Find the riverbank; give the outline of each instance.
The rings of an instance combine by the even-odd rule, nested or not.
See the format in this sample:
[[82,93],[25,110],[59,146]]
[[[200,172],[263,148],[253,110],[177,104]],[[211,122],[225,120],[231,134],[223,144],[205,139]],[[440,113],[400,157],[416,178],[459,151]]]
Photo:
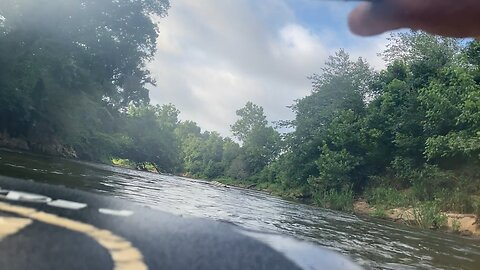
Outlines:
[[[249,181],[236,180],[229,178],[220,178],[213,180],[225,185],[239,188],[250,189],[267,193],[287,200],[292,201],[308,204],[313,204],[313,200],[312,196],[308,195],[307,196],[304,188],[294,188],[287,190],[283,189],[280,184],[266,182],[256,183]],[[191,176],[185,176],[191,178]]]
[[[362,199],[358,199],[353,202],[352,212],[357,215],[362,216],[367,216],[392,221],[392,222],[404,224],[409,226],[442,231],[480,240],[480,225],[477,221],[477,216],[473,214],[467,214],[447,212],[441,212],[430,209],[424,209],[409,207],[386,208],[383,206],[374,206]],[[264,183],[258,184],[254,184],[247,182],[237,182],[230,179],[218,179],[211,182],[213,186],[232,187],[248,189],[265,192],[288,200],[317,206],[312,198],[308,198],[300,195],[300,190],[285,193],[273,184],[267,185]]]
[[[364,200],[356,200],[353,205],[353,213],[359,216],[365,216],[377,218],[411,226],[414,227],[423,227],[419,223],[421,218],[420,215],[415,208],[410,207],[385,209],[381,206],[374,207]],[[440,217],[445,217],[445,224],[437,228],[432,227],[423,229],[432,229],[455,234],[476,239],[480,239],[480,224],[477,224],[477,217],[473,214],[467,214],[444,212],[439,213]],[[213,186],[229,188],[231,187],[249,189],[268,193],[268,194],[277,196],[300,203],[307,203],[304,197],[300,198],[293,196],[295,193],[283,194],[278,190],[273,190],[268,187],[269,186],[252,184],[247,182],[235,184],[234,180],[228,179],[218,179],[210,182]],[[314,205],[313,200],[308,200],[307,204]]]
[[0,148],[3,148],[13,150],[26,151],[39,154],[54,156],[72,159],[78,159],[78,156],[75,150],[70,146],[63,144],[54,138],[43,138],[43,139],[39,136],[34,139],[20,138],[11,137],[8,133],[4,132],[0,132]]
[[[419,227],[418,222],[418,217],[415,208],[405,208],[379,209],[378,207],[372,206],[362,199],[354,203],[354,210],[355,214],[369,216],[392,221],[398,223]],[[477,217],[473,214],[466,214],[442,212],[441,213],[446,219],[445,225],[437,229],[440,230],[465,236],[480,239],[480,224],[477,224]]]

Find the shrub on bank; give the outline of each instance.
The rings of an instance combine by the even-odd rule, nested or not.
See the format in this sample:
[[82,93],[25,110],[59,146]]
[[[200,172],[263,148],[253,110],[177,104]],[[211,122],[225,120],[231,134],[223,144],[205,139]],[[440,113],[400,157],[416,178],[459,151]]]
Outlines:
[[478,197],[474,202],[474,212],[476,216],[476,222],[477,226],[480,226],[480,200]]
[[117,166],[130,169],[134,169],[136,168],[136,164],[133,162],[127,159],[124,159],[114,158],[112,159],[111,160],[111,164],[114,164],[112,165]]
[[392,188],[379,187],[373,188],[366,191],[364,195],[368,203],[374,205],[380,206],[388,208],[402,207],[406,207],[410,205],[411,199],[409,195],[405,193],[400,192]]
[[373,217],[383,219],[387,219],[388,217],[386,210],[383,206],[377,206],[379,207],[375,207],[373,211],[372,211],[370,215]]
[[455,177],[452,172],[439,169],[437,166],[426,165],[417,172],[415,177],[413,181],[412,190],[414,195],[418,200],[423,201],[430,201],[434,200],[436,193],[442,190],[453,190],[456,186],[457,181]]
[[334,189],[323,192],[315,195],[315,201],[319,206],[330,209],[335,210],[349,212],[353,212],[354,197],[353,192],[351,188],[345,188],[340,191],[334,190]]
[[425,229],[439,229],[446,226],[448,221],[448,217],[442,212],[438,202],[436,201],[430,201],[428,202],[418,203],[413,209],[413,216],[415,225]]
[[460,232],[461,224],[459,220],[455,219],[453,220],[452,221],[452,226],[451,224],[452,230],[452,232],[457,233],[459,233]]
[[450,211],[460,213],[472,213],[474,210],[474,203],[470,195],[465,192],[459,188],[457,188],[453,191],[444,189],[436,194],[436,197],[442,210],[445,211]]

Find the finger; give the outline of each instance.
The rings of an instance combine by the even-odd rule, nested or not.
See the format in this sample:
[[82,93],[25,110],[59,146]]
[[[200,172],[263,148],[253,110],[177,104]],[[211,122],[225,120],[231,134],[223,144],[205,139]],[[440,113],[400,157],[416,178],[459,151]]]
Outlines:
[[475,0],[380,0],[369,3],[360,4],[350,15],[349,20],[349,27],[353,33],[364,36],[369,36],[378,34],[388,31],[406,27],[416,30],[423,30],[429,33],[453,37],[472,37],[480,35],[480,0]]
[[349,27],[353,33],[363,36],[368,36],[380,34],[386,31],[398,29],[407,26],[406,24],[411,16],[410,8],[406,5],[404,5],[405,1],[391,0],[385,0],[376,2],[360,4],[349,16]]

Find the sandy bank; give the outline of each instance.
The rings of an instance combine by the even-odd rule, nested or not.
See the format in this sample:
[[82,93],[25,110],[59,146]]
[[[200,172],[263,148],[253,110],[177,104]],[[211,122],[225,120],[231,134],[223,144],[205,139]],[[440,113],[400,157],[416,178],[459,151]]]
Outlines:
[[[448,219],[447,226],[446,230],[465,236],[469,236],[477,238],[480,238],[480,224],[476,224],[477,217],[472,214],[444,213]],[[396,208],[394,209],[390,209],[385,211],[386,219],[396,222],[410,225],[415,223],[414,213],[412,208]],[[357,201],[354,206],[355,213],[362,215],[372,215],[376,209],[364,201]]]

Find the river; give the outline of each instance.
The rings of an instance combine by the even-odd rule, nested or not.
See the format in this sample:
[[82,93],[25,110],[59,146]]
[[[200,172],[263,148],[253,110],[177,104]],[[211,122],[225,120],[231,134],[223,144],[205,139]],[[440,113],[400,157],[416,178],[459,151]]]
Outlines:
[[413,228],[381,220],[356,216],[291,202],[263,193],[249,190],[211,186],[208,182],[167,175],[160,175],[104,165],[9,151],[0,151],[0,175],[15,177],[23,179],[70,187],[124,199],[178,215],[201,217],[231,222],[247,228],[284,234],[319,244],[345,254],[367,269],[469,269],[476,270],[480,269],[480,241],[464,238],[454,235]]

